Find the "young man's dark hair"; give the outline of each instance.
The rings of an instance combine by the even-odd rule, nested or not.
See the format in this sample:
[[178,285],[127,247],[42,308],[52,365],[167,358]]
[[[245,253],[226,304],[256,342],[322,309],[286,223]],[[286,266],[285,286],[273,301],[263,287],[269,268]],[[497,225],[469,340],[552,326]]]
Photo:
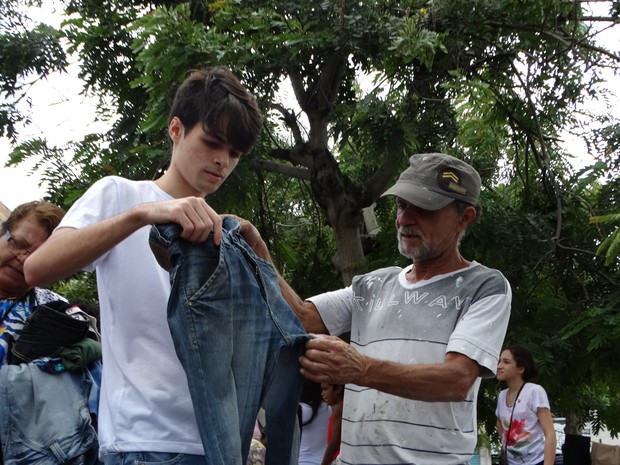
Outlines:
[[225,141],[230,142],[234,149],[242,153],[247,153],[253,146],[260,132],[262,125],[262,117],[255,99],[241,84],[228,68],[219,67],[206,70],[193,70],[179,88],[176,93],[168,120],[170,122],[174,117],[178,117],[188,131],[194,128],[196,124],[202,122],[203,130]]

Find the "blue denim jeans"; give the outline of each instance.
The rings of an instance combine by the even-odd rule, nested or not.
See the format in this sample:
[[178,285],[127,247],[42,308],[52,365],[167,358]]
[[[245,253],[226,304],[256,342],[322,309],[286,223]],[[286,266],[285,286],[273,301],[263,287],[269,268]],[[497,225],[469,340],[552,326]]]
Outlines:
[[207,463],[204,456],[173,453],[151,452],[133,452],[129,453],[124,453],[106,454],[103,461],[104,465],[204,465]]
[[193,244],[179,238],[180,228],[177,224],[156,225],[151,230],[151,246],[157,255],[165,249],[170,262],[171,295],[168,304],[168,320],[178,357],[186,372],[199,430],[208,465],[244,465],[248,453],[257,414],[262,403],[265,407],[268,442],[266,457],[266,465],[297,464],[299,432],[296,413],[302,384],[298,362],[308,336],[300,322],[281,294],[276,273],[272,265],[256,256],[240,234],[238,221],[228,217],[224,221],[224,233],[220,246],[215,246],[211,237],[203,243]]
[[15,465],[37,463],[63,463],[79,457],[80,463],[95,463],[97,453],[97,438],[88,407],[90,380],[85,373],[74,373],[66,371],[55,374],[48,374],[32,363],[17,365],[5,365],[0,370],[0,438],[5,465]]

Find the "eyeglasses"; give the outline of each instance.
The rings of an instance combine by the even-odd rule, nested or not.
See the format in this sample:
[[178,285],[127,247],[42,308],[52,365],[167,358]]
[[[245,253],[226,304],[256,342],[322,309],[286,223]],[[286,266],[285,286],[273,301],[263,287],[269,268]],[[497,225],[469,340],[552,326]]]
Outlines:
[[7,229],[6,234],[6,240],[8,244],[11,251],[16,255],[29,256],[32,252],[28,247],[11,236],[10,230]]

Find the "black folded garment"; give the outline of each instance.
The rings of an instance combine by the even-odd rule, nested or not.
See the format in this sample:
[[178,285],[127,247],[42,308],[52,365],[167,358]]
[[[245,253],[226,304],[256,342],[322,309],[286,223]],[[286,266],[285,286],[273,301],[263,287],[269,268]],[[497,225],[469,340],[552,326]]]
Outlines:
[[74,318],[64,313],[72,305],[63,301],[53,301],[36,307],[26,321],[23,330],[11,349],[12,358],[9,363],[13,364],[28,363],[35,359],[42,357],[53,357],[58,355],[64,347],[77,343],[86,337],[89,330],[89,322]]

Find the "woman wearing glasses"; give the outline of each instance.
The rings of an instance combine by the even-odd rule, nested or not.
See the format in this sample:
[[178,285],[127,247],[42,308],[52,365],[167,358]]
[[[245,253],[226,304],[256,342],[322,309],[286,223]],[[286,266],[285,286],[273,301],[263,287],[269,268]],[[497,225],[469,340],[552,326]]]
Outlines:
[[23,264],[27,257],[49,237],[64,215],[64,210],[50,203],[41,201],[33,201],[19,206],[12,211],[10,215],[2,224],[0,228],[0,367],[7,362],[7,355],[10,344],[18,336],[22,329],[25,321],[35,307],[41,304],[56,300],[66,300],[57,294],[45,289],[29,287],[25,281],[23,271]]

